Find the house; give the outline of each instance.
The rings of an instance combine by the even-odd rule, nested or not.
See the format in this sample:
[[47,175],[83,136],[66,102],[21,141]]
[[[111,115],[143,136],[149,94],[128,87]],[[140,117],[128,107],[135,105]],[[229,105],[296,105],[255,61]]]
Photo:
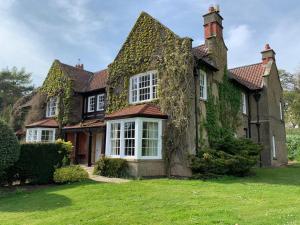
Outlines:
[[[115,158],[123,158],[128,161],[131,174],[135,176],[163,176],[167,174],[178,176],[190,176],[189,155],[194,154],[204,146],[208,145],[217,126],[228,126],[237,136],[249,138],[264,145],[259,164],[263,166],[278,166],[287,163],[287,152],[285,144],[285,126],[283,114],[282,90],[278,75],[274,50],[267,44],[261,53],[262,57],[256,64],[227,69],[227,48],[223,38],[222,18],[218,7],[210,7],[208,12],[204,16],[204,44],[192,48],[192,39],[187,37],[182,38],[156,20],[145,12],[140,15],[115,59],[106,69],[94,73],[85,70],[81,63],[74,67],[55,60],[38,95],[34,96],[26,120],[26,142],[53,142],[59,135],[72,142],[74,147],[73,162],[91,165],[103,155]],[[225,97],[232,89],[232,93],[230,98]],[[232,105],[228,104],[232,101],[236,102]]]

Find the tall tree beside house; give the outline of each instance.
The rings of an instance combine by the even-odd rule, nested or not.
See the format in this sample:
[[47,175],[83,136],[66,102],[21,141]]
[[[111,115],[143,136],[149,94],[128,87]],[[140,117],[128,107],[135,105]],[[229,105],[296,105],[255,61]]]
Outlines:
[[34,88],[31,82],[31,73],[26,72],[24,68],[23,68],[19,70],[15,67],[11,68],[13,69],[3,69],[0,73],[0,118],[7,122],[9,122],[11,113],[12,113],[12,109],[15,102],[20,98],[30,93]]

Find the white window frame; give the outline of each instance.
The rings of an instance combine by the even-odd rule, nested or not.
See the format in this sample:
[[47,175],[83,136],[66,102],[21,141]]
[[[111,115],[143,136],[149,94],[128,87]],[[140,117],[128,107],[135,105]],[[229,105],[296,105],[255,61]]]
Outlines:
[[[157,93],[158,87],[158,72],[155,70],[151,71],[147,71],[147,72],[135,75],[130,78],[129,97],[129,103],[131,104],[135,104],[145,102],[149,102],[154,100],[158,98],[158,91]],[[140,100],[140,90],[143,89],[139,87],[140,81],[142,76],[147,76],[149,75],[150,77],[150,86],[146,86],[149,88],[150,88],[150,98],[145,100]],[[134,79],[137,83],[137,89],[134,89],[133,91],[133,85]],[[135,90],[136,92],[136,100],[133,100],[133,94],[131,93]],[[154,76],[156,76],[156,84],[153,83],[154,79],[155,81]],[[155,87],[156,91],[154,92],[153,90]]]
[[[101,94],[97,95],[97,111],[103,111],[105,106],[105,94]],[[103,99],[102,106],[101,105],[99,101],[100,101],[100,97],[101,98]]]
[[[163,119],[148,118],[144,118],[137,117],[133,118],[123,119],[111,120],[107,121],[106,132],[106,145],[105,156],[113,158],[136,159],[162,159],[162,123]],[[157,155],[155,156],[142,156],[142,142],[143,122],[157,122],[158,124],[158,140]],[[124,128],[124,124],[127,122],[135,122],[135,144],[134,155],[130,156],[126,156],[125,153],[125,149]],[[114,123],[119,123],[121,124],[120,131],[121,129],[120,138],[120,155],[112,155],[111,152],[111,137],[110,139],[111,125]]]
[[[200,69],[199,72],[199,95],[201,100],[207,100],[207,74],[204,70]],[[201,96],[201,88],[203,88],[203,96]],[[203,79],[203,84],[202,82]]]
[[[58,112],[58,97],[53,97],[49,98],[49,99],[47,103],[46,110],[46,118],[49,118],[57,116]],[[52,109],[54,108],[53,105],[55,102],[55,109],[54,113]]]
[[242,94],[242,113],[246,115],[247,115],[247,100],[246,95],[243,91]]
[[277,154],[276,153],[276,142],[274,134],[272,137],[272,155],[273,159],[276,159]]
[[284,116],[283,115],[282,105],[282,101],[280,101],[279,104],[280,116],[280,120],[283,120]]
[[[44,143],[51,143],[55,142],[56,128],[30,128],[26,129],[26,143],[29,143],[42,142],[42,136],[42,131],[51,131],[53,132],[51,140],[47,142],[43,142]],[[35,133],[37,135],[32,135]]]
[[[87,110],[89,112],[94,112],[96,108],[95,106],[96,96],[90,96],[88,97],[88,101],[87,105],[88,103],[87,107],[88,105]],[[92,110],[91,105],[92,107],[91,103],[91,99],[94,99],[93,108]]]

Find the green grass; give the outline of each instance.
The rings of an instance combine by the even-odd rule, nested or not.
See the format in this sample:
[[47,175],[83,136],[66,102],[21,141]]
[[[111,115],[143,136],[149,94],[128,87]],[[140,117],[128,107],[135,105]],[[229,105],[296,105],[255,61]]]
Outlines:
[[80,224],[178,224],[257,224],[269,224],[273,225],[280,224],[300,224],[300,164],[288,168],[270,169],[256,169],[257,175],[245,178],[226,178],[208,181],[159,179],[151,180],[138,180],[123,184],[108,184],[92,182],[87,182],[68,185],[56,186],[30,191],[19,190],[15,192],[6,193],[0,190],[0,225],[11,224],[40,224],[44,225],[51,224],[59,225]]

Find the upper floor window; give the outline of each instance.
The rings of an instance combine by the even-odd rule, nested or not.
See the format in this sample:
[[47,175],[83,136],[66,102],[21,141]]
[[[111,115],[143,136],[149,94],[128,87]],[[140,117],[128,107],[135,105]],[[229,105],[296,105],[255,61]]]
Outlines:
[[199,76],[200,90],[200,99],[205,100],[207,99],[207,76],[205,71],[204,70],[200,70]]
[[279,105],[280,114],[280,118],[282,121],[284,117],[283,116],[282,103],[280,100]]
[[135,103],[147,101],[150,101],[157,98],[157,72],[155,71],[150,71],[145,73],[144,73],[133,76],[130,80],[130,100],[129,98],[130,103]]
[[242,103],[241,107],[242,111],[243,114],[247,114],[247,101],[246,94],[242,92]]
[[95,96],[92,96],[88,97],[88,110],[86,111],[90,112],[94,112],[95,110]]
[[46,117],[53,117],[57,115],[58,111],[58,98],[56,97],[51,97],[47,103],[46,113]]
[[104,110],[105,100],[105,95],[103,94],[99,94],[97,97],[97,111],[101,111]]

